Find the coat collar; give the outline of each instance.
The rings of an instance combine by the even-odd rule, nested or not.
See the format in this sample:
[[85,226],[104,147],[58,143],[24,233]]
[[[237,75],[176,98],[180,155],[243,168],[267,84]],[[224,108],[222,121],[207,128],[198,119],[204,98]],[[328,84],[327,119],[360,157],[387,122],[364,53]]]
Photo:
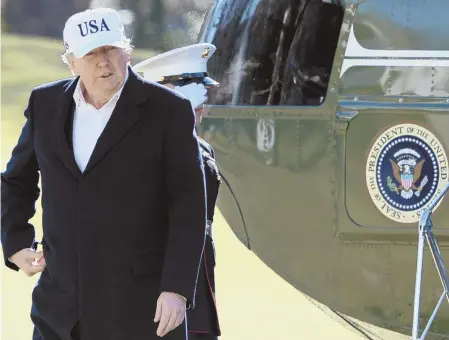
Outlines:
[[57,109],[53,135],[54,139],[53,143],[56,151],[64,164],[71,173],[78,179],[85,176],[99,163],[112,147],[120,141],[123,137],[141,118],[142,110],[139,110],[139,105],[146,101],[145,87],[143,85],[144,80],[128,66],[128,77],[116,106],[104,130],[100,136],[94,149],[84,172],[82,173],[76,163],[68,136],[66,132],[68,127],[71,129],[73,125],[70,119],[73,119],[72,113],[73,97],[76,88],[79,81],[79,77],[75,78],[65,86],[63,94],[57,98],[55,106]]

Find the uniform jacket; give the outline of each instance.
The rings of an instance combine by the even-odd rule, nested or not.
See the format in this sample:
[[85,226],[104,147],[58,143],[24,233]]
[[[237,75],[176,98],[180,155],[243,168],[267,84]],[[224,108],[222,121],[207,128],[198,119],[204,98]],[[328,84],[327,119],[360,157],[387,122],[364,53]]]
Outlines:
[[[129,67],[129,77],[112,115],[97,143],[85,171],[81,173],[75,161],[71,147],[71,134],[74,106],[72,97],[78,78],[63,80],[37,87],[32,91],[25,114],[27,119],[6,170],[2,175],[1,201],[2,219],[1,237],[5,259],[24,248],[30,247],[34,237],[34,228],[28,222],[35,212],[34,206],[39,194],[38,181],[40,173],[42,183],[43,235],[42,245],[47,266],[41,275],[32,295],[32,318],[44,320],[55,333],[55,337],[44,337],[45,340],[70,340],[69,332],[79,320],[83,339],[108,340],[143,340],[160,339],[156,334],[157,325],[153,322],[157,299],[161,291],[175,292],[187,298],[189,308],[194,306],[196,285],[205,236],[206,213],[204,168],[194,127],[194,114],[189,101],[164,87],[144,80]],[[176,331],[180,335],[171,339],[184,339],[186,332],[184,323],[184,331]],[[16,266],[6,260],[6,266],[18,270]]]
[[[207,234],[202,259],[199,275],[196,296],[196,304],[194,309],[188,312],[188,328],[190,333],[210,333],[216,336],[221,335],[215,297],[215,277],[214,273],[215,263],[215,251],[214,242],[212,236],[212,229],[211,232]],[[205,170],[207,201],[207,218],[209,223],[213,223],[214,212],[221,182],[221,177],[215,161],[215,154],[213,148],[204,140],[199,138],[199,142]]]

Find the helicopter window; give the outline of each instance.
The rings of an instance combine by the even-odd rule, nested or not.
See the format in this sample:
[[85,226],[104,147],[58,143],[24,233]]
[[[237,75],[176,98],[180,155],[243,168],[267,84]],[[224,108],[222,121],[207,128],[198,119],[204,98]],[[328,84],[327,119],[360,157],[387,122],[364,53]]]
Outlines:
[[449,13],[449,1],[445,0],[434,0],[430,2],[419,0],[378,0],[363,2],[357,10],[354,22],[354,34],[361,46],[367,49],[384,50],[428,50],[449,51],[449,40],[447,32],[447,13]]
[[414,97],[418,96],[423,97],[449,97],[449,68],[444,66],[355,66],[350,68],[345,72],[340,81],[339,94],[345,96],[403,96]]
[[205,22],[200,37],[200,41],[207,41],[217,46],[217,50],[208,63],[209,75],[221,83],[220,87],[209,95],[210,103],[221,105],[252,105],[256,106],[275,105],[321,105],[325,98],[344,12],[344,5],[339,1],[306,0],[302,1],[292,0],[244,0],[226,1],[218,0]]

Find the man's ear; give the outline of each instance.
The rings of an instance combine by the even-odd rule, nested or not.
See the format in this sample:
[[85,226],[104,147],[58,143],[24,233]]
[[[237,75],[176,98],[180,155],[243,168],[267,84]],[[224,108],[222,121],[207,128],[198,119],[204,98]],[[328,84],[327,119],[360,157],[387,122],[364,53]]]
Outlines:
[[128,64],[132,63],[131,62],[131,53],[130,51],[126,51],[125,56],[127,65]]
[[78,75],[72,67],[69,66],[71,65],[67,65],[68,68],[73,76],[77,76]]
[[76,71],[76,66],[74,58],[69,56],[68,58],[67,56],[67,60],[66,64],[73,76],[77,76],[79,74]]

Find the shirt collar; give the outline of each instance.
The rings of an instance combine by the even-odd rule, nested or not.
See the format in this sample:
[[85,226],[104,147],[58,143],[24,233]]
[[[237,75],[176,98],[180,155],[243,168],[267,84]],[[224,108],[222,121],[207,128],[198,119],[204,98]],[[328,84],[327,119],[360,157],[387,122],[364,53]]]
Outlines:
[[[87,104],[85,100],[81,86],[81,80],[79,80],[73,94],[73,98],[75,102],[77,107],[81,104]],[[116,102],[119,98],[121,94],[128,79],[129,75],[128,68],[126,70],[125,79],[121,87],[111,98],[103,107],[107,106],[108,105],[113,102]]]

